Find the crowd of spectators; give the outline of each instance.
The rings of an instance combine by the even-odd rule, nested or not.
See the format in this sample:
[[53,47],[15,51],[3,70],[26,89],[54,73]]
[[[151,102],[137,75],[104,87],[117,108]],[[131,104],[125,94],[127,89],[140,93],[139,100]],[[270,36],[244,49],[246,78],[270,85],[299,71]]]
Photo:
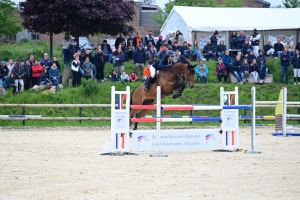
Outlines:
[[[146,81],[150,74],[149,66],[153,64],[165,56],[168,50],[174,51],[174,62],[178,61],[179,57],[183,55],[188,59],[195,59],[198,63],[195,70],[197,78],[201,84],[206,84],[209,71],[205,61],[216,60],[216,69],[211,73],[215,74],[219,82],[226,83],[230,75],[235,76],[239,83],[243,84],[243,78],[248,82],[251,75],[253,76],[254,83],[258,83],[258,76],[260,79],[259,83],[263,83],[265,76],[271,72],[266,63],[267,57],[279,58],[281,66],[280,82],[283,83],[285,74],[285,83],[289,83],[289,67],[292,63],[294,74],[294,84],[300,84],[300,59],[299,55],[300,47],[300,42],[295,46],[291,45],[291,40],[287,39],[284,45],[278,37],[276,42],[273,46],[269,40],[263,45],[263,49],[259,49],[260,39],[260,34],[255,28],[249,40],[247,38],[241,30],[238,36],[237,31],[232,32],[229,40],[230,46],[225,45],[224,41],[220,39],[217,31],[207,40],[207,44],[201,50],[197,40],[193,41],[191,44],[184,40],[183,34],[177,29],[174,39],[170,39],[169,34],[164,38],[160,34],[156,42],[151,30],[144,38],[138,32],[135,37],[130,34],[127,39],[121,33],[115,42],[116,50],[113,52],[111,47],[105,39],[92,54],[90,50],[83,52],[79,48],[75,40],[66,35],[62,42],[62,51],[65,64],[71,63],[72,79],[72,86],[75,87],[79,85],[82,78],[87,79],[91,78],[103,82],[110,80],[114,82],[127,82]],[[60,71],[60,65],[55,56],[51,60],[48,56],[48,53],[44,53],[42,60],[34,59],[34,55],[30,55],[27,59],[23,61],[19,59],[15,62],[12,60],[1,62],[0,71],[0,85],[6,89],[14,86],[17,93],[28,89],[36,85],[46,84],[48,88],[53,84],[59,91]],[[123,63],[133,60],[135,69],[127,74]],[[104,75],[104,68],[106,63],[113,63],[113,71],[108,75]],[[230,49],[238,50],[237,55],[232,58],[230,55]]]

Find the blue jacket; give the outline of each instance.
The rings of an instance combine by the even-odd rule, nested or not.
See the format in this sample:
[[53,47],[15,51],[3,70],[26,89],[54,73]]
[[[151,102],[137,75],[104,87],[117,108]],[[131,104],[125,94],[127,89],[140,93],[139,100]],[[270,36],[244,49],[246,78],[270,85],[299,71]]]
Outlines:
[[230,56],[224,55],[222,59],[223,63],[226,65],[230,65],[231,61],[231,60]]
[[158,57],[160,57],[160,59],[164,58],[166,56],[166,52],[168,51],[160,51],[155,55]]
[[158,67],[158,69],[161,69],[159,70],[169,67],[170,67],[175,63],[173,61],[169,61],[167,57],[164,57],[164,58],[160,60]]
[[146,53],[144,49],[140,50],[138,49],[134,51],[133,58],[134,64],[139,63],[147,64],[146,63]]
[[241,48],[242,48],[243,44],[245,43],[246,37],[245,35],[244,37],[238,36],[238,47]]
[[243,55],[248,54],[249,56],[248,51],[249,50],[253,50],[253,47],[250,45],[244,45],[242,48],[242,53]]
[[290,56],[287,52],[287,54],[283,53],[281,53],[280,58],[281,62],[281,66],[285,66],[285,67],[289,66],[289,63],[291,59],[290,60]]
[[172,50],[175,52],[178,48],[179,52],[181,52],[181,47],[179,46],[176,47],[174,44],[172,47]]
[[116,60],[116,66],[123,66],[125,61],[125,57],[124,53],[118,54],[118,51],[115,51],[115,57],[120,59],[118,60]]
[[41,62],[41,66],[51,67],[52,62],[51,61],[50,59],[44,60],[46,59],[42,59]]
[[274,47],[271,45],[264,45],[264,47],[263,48],[266,53],[268,52],[266,51],[268,51],[272,48]]
[[41,82],[42,83],[47,81],[45,80],[49,78],[48,75],[49,74],[46,74],[42,73],[41,76],[40,80]]
[[[196,67],[195,71],[196,71],[197,76],[200,76],[201,73],[199,63]],[[204,64],[204,70],[206,71],[204,71],[207,76],[208,74],[208,68],[206,64]]]
[[256,56],[255,55],[251,55],[249,54],[247,58],[248,63],[250,63],[250,65],[255,58],[256,60]]
[[[107,47],[108,54],[112,54],[112,50],[109,44],[106,45]],[[104,53],[104,44],[101,44],[101,49]],[[116,46],[116,48],[117,48],[117,47]]]
[[5,80],[2,84],[2,86],[6,89],[7,89],[15,85],[15,79],[14,78],[12,79],[9,75],[8,78],[7,76]]
[[57,67],[55,68],[57,69],[53,69],[52,66],[49,70],[49,76],[51,81],[55,76],[57,80],[59,80],[60,74],[60,73]]
[[296,68],[299,69],[300,69],[300,56],[299,54],[297,58],[297,55],[294,55],[291,62],[296,70]]
[[233,71],[240,72],[242,72],[243,68],[242,70],[242,61],[240,61],[242,60],[238,61],[235,59],[232,63],[232,67]]
[[266,73],[266,67],[267,69],[266,63],[260,64],[262,63],[258,63],[258,73]]

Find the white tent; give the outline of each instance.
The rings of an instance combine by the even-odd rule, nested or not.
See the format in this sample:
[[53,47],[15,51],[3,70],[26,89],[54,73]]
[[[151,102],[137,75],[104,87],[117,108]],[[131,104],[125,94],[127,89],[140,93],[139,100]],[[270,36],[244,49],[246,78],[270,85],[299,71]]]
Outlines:
[[261,35],[261,47],[267,40],[271,40],[272,43],[276,42],[276,37],[281,37],[283,43],[288,37],[295,45],[300,39],[299,30],[300,24],[297,19],[300,12],[300,8],[281,9],[275,8],[219,8],[197,7],[193,7],[175,6],[172,10],[161,29],[161,33],[165,38],[165,35],[179,30],[183,33],[185,40],[191,43],[195,40],[199,41],[202,48],[206,43],[206,39],[210,37],[216,29],[219,31],[219,37],[224,40],[227,46],[231,31],[244,31],[246,36],[253,34],[253,29],[256,28]]

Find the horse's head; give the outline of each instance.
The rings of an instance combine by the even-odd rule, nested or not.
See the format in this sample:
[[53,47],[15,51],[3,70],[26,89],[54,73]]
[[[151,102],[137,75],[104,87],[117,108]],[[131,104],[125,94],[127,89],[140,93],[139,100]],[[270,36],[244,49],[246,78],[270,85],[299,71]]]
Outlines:
[[194,69],[196,65],[195,66],[191,65],[187,59],[183,56],[180,56],[180,58],[178,62],[173,65],[177,64],[177,66],[176,67],[178,72],[176,73],[179,73],[184,76],[185,80],[189,81],[188,82],[189,87],[192,88],[194,87],[194,79],[195,69]]

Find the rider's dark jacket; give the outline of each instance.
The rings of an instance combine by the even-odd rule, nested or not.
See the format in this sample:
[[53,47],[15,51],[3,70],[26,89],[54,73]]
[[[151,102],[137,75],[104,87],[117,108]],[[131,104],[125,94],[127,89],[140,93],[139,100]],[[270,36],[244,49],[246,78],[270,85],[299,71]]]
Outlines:
[[159,70],[169,67],[170,67],[175,63],[173,61],[169,60],[167,56],[163,58],[162,58],[159,63],[158,68]]

